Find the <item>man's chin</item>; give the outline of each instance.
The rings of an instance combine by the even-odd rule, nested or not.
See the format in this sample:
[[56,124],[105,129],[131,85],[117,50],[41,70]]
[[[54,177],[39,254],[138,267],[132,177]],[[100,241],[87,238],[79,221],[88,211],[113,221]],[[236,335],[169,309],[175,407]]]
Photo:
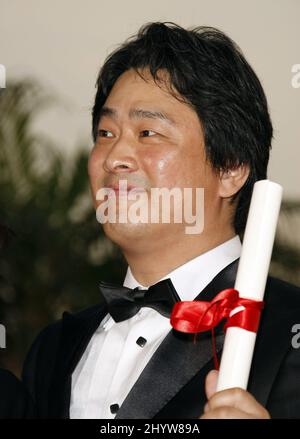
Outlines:
[[151,225],[143,223],[129,223],[131,222],[123,223],[110,223],[106,222],[108,223],[103,224],[103,229],[105,234],[109,239],[122,247],[122,244],[126,244],[130,239],[130,243],[134,245],[134,243],[142,239],[149,239],[150,235],[155,233],[152,223]]

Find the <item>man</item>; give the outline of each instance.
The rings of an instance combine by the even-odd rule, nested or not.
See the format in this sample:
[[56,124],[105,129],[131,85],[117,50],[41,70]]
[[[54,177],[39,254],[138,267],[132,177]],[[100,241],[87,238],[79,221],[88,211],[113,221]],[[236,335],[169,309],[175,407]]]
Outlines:
[[[211,300],[223,289],[233,287],[241,246],[238,234],[243,232],[254,182],[265,178],[272,135],[272,129],[264,93],[257,77],[235,44],[220,31],[210,28],[184,29],[172,23],[152,23],[143,27],[136,37],[126,42],[108,57],[99,74],[93,116],[93,134],[95,144],[90,156],[89,173],[94,205],[98,212],[105,201],[99,197],[99,190],[109,187],[108,198],[116,203],[117,219],[132,210],[134,202],[129,193],[143,190],[149,195],[154,188],[204,189],[204,230],[197,234],[186,233],[187,219],[178,222],[108,221],[103,224],[106,235],[120,247],[129,265],[123,289],[101,283],[100,304],[76,315],[65,313],[63,319],[43,331],[33,345],[24,367],[24,380],[32,391],[40,417],[103,418],[243,418],[295,417],[300,414],[300,385],[297,369],[300,365],[300,353],[291,347],[291,327],[299,319],[300,303],[300,289],[269,277],[266,289],[266,303],[257,340],[248,392],[237,388],[215,393],[217,374],[213,367],[210,331],[199,335],[195,344],[192,334],[185,334],[172,329],[169,318],[171,309],[156,307],[156,301],[168,292],[168,301],[187,300]],[[220,356],[224,338],[222,327],[216,327],[216,348]],[[171,210],[173,217],[181,205],[177,203]],[[119,186],[122,181],[127,183],[127,190]],[[149,289],[144,298],[140,289]],[[193,203],[197,201],[193,190]],[[150,206],[145,202],[140,207]]]

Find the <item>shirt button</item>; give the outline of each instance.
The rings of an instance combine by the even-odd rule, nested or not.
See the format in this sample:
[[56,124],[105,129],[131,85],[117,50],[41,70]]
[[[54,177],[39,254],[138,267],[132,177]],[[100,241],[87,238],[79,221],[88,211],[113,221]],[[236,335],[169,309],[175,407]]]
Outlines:
[[141,337],[139,337],[136,341],[136,342],[140,347],[144,347],[147,341],[145,338]]
[[117,404],[112,404],[111,406],[110,404],[110,409],[112,414],[118,413],[117,412],[119,409],[119,405]]

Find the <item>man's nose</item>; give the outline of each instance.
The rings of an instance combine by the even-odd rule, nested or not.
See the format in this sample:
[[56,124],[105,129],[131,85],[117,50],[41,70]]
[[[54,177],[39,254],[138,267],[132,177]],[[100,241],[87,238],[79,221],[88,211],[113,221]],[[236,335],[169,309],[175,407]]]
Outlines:
[[104,170],[111,173],[133,172],[138,169],[138,164],[135,155],[135,148],[133,144],[129,140],[124,138],[120,138],[112,147],[107,156],[103,164]]

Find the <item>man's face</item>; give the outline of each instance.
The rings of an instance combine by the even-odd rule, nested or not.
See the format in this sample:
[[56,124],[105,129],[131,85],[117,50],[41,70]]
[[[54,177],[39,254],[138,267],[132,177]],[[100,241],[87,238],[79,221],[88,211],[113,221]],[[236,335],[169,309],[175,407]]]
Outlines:
[[[156,85],[149,74],[143,72],[144,80],[132,69],[119,76],[105,103],[98,127],[98,137],[90,156],[89,165],[89,174],[94,204],[97,209],[100,202],[96,200],[97,191],[104,187],[116,186],[120,180],[126,180],[129,188],[132,186],[145,189],[149,193],[151,188],[204,188],[205,207],[204,230],[210,225],[218,211],[220,200],[218,193],[219,177],[212,169],[205,155],[203,131],[196,112],[189,106],[173,97],[167,90]],[[174,239],[179,240],[184,236],[185,224],[154,224],[150,222],[146,224],[128,222],[127,224],[107,223],[103,225],[106,235],[122,247],[136,245],[140,240],[149,247],[154,241],[159,242],[161,238],[165,243]]]

